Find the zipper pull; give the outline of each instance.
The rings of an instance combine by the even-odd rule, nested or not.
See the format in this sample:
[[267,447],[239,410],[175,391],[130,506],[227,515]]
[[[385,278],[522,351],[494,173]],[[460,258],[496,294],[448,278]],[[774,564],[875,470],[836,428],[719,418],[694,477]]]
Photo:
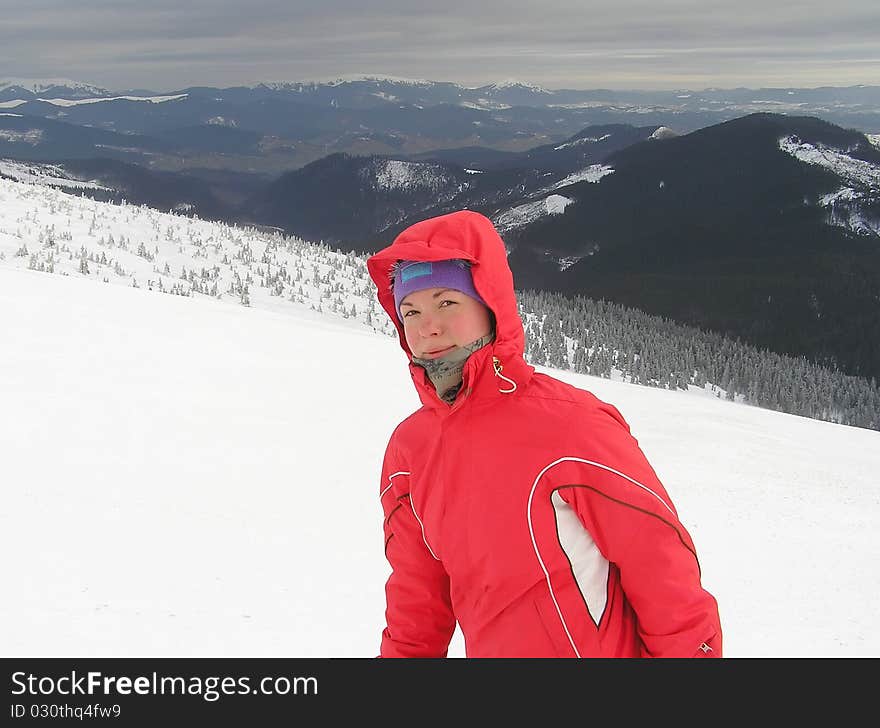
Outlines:
[[511,384],[513,388],[507,389],[499,389],[499,392],[504,393],[511,393],[515,391],[518,385],[512,380],[503,375],[503,366],[497,356],[493,356],[493,365],[495,376],[498,377]]

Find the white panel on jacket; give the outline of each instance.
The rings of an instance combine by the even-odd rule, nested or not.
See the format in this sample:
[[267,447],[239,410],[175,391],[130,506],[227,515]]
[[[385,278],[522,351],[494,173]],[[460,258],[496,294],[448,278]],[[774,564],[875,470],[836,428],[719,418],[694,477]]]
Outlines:
[[594,623],[599,624],[607,602],[607,586],[609,570],[609,563],[600,552],[595,542],[570,505],[563,500],[558,491],[554,491],[551,498],[555,514],[559,541],[571,564],[576,582],[583,597]]

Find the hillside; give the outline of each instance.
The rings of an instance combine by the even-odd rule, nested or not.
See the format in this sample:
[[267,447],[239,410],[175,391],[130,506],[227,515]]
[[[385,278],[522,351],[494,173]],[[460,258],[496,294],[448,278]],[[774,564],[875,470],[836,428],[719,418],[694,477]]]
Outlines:
[[692,325],[738,337],[754,345],[832,365],[856,375],[880,377],[880,151],[863,135],[815,119],[756,114],[678,137],[635,144],[606,159],[608,172],[598,183],[581,182],[556,190],[569,201],[562,214],[545,216],[509,232],[506,239],[513,249],[511,260],[519,285],[603,298]]

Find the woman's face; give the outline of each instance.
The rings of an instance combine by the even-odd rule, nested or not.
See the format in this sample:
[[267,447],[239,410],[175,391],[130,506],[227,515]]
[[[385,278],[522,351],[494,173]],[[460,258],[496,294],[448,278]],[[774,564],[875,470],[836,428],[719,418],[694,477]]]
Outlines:
[[489,309],[481,303],[460,291],[446,288],[431,288],[411,293],[402,300],[400,307],[406,341],[413,355],[418,358],[431,359],[442,356],[454,348],[469,344],[491,332],[491,322]]

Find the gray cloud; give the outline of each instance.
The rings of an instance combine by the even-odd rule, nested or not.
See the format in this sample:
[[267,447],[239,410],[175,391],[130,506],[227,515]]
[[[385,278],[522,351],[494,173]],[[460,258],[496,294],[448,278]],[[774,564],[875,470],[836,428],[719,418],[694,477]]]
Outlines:
[[650,0],[510,2],[449,0],[425,7],[408,0],[298,2],[286,0],[217,1],[213,0],[31,0],[27,3],[0,0],[0,75],[25,78],[67,77],[116,89],[143,87],[165,92],[191,85],[230,85],[268,80],[308,80],[372,74],[454,81],[472,86],[513,77],[554,88],[702,88],[708,86],[799,86],[880,84],[880,4],[875,0],[846,0],[836,3],[814,0]]

